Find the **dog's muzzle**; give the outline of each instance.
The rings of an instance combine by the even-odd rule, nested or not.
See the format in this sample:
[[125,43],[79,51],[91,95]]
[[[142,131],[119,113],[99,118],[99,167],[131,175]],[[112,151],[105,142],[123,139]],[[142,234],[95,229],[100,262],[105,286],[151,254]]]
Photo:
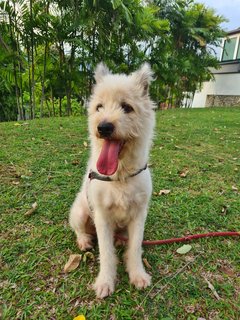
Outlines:
[[112,134],[113,133],[115,128],[113,124],[109,122],[102,122],[98,125],[97,129],[100,135],[100,137],[105,138],[109,138]]

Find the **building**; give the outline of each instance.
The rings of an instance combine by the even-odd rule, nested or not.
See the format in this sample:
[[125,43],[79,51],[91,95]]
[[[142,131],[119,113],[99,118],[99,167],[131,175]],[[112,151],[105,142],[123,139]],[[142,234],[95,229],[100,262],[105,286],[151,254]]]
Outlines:
[[203,83],[202,89],[195,92],[192,102],[192,107],[204,107],[227,106],[240,106],[240,28],[229,32],[228,31],[227,38],[223,39],[222,48],[220,55],[220,69],[211,69],[214,76],[213,80]]

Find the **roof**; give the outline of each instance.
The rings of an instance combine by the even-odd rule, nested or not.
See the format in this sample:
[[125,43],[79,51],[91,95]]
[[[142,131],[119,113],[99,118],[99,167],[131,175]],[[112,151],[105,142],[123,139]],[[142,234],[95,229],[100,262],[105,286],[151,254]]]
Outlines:
[[240,27],[238,28],[227,32],[227,35],[232,35],[240,33]]

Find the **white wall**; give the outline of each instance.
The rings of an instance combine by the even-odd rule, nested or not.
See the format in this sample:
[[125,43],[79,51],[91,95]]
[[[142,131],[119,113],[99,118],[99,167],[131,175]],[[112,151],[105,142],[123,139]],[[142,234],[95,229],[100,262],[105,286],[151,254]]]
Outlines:
[[215,74],[215,80],[210,81],[203,84],[202,90],[195,93],[192,105],[193,108],[198,108],[205,107],[206,99],[207,95],[240,95],[240,73],[236,73],[234,74]]

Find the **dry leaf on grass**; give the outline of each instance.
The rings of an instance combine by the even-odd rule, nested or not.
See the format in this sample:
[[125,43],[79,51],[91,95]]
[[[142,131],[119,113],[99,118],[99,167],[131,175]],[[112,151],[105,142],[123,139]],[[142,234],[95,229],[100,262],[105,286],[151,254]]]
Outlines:
[[93,260],[95,259],[93,258],[95,258],[93,253],[89,251],[88,251],[84,253],[83,258],[82,260],[84,261],[82,262],[86,262],[88,259]]
[[187,177],[189,170],[186,169],[181,171],[180,170],[179,175],[182,179],[183,178]]
[[80,161],[78,160],[72,160],[72,165],[79,165],[80,163]]
[[236,186],[232,186],[232,190],[234,191],[238,191],[238,188]]
[[88,144],[85,140],[83,143],[84,147],[88,147]]
[[67,262],[64,267],[64,272],[66,273],[70,272],[74,270],[78,267],[80,262],[82,258],[82,255],[78,254],[71,254],[68,261]]
[[186,312],[191,314],[195,313],[196,309],[194,305],[187,305],[189,306],[185,306],[184,308]]
[[185,254],[189,252],[192,248],[192,246],[188,244],[186,245],[184,245],[177,249],[176,252],[180,254]]
[[38,206],[37,203],[38,202],[34,202],[32,205],[31,209],[28,210],[25,214],[25,216],[29,216],[33,214],[36,210]]
[[170,193],[170,190],[164,189],[163,189],[159,191],[158,195],[166,195]]
[[152,269],[152,268],[147,259],[145,258],[143,258],[144,266],[145,264],[146,268],[151,269]]
[[206,277],[204,277],[204,279],[207,283],[208,284],[208,288],[210,289],[217,300],[220,300],[221,299],[213,285],[210,283]]

